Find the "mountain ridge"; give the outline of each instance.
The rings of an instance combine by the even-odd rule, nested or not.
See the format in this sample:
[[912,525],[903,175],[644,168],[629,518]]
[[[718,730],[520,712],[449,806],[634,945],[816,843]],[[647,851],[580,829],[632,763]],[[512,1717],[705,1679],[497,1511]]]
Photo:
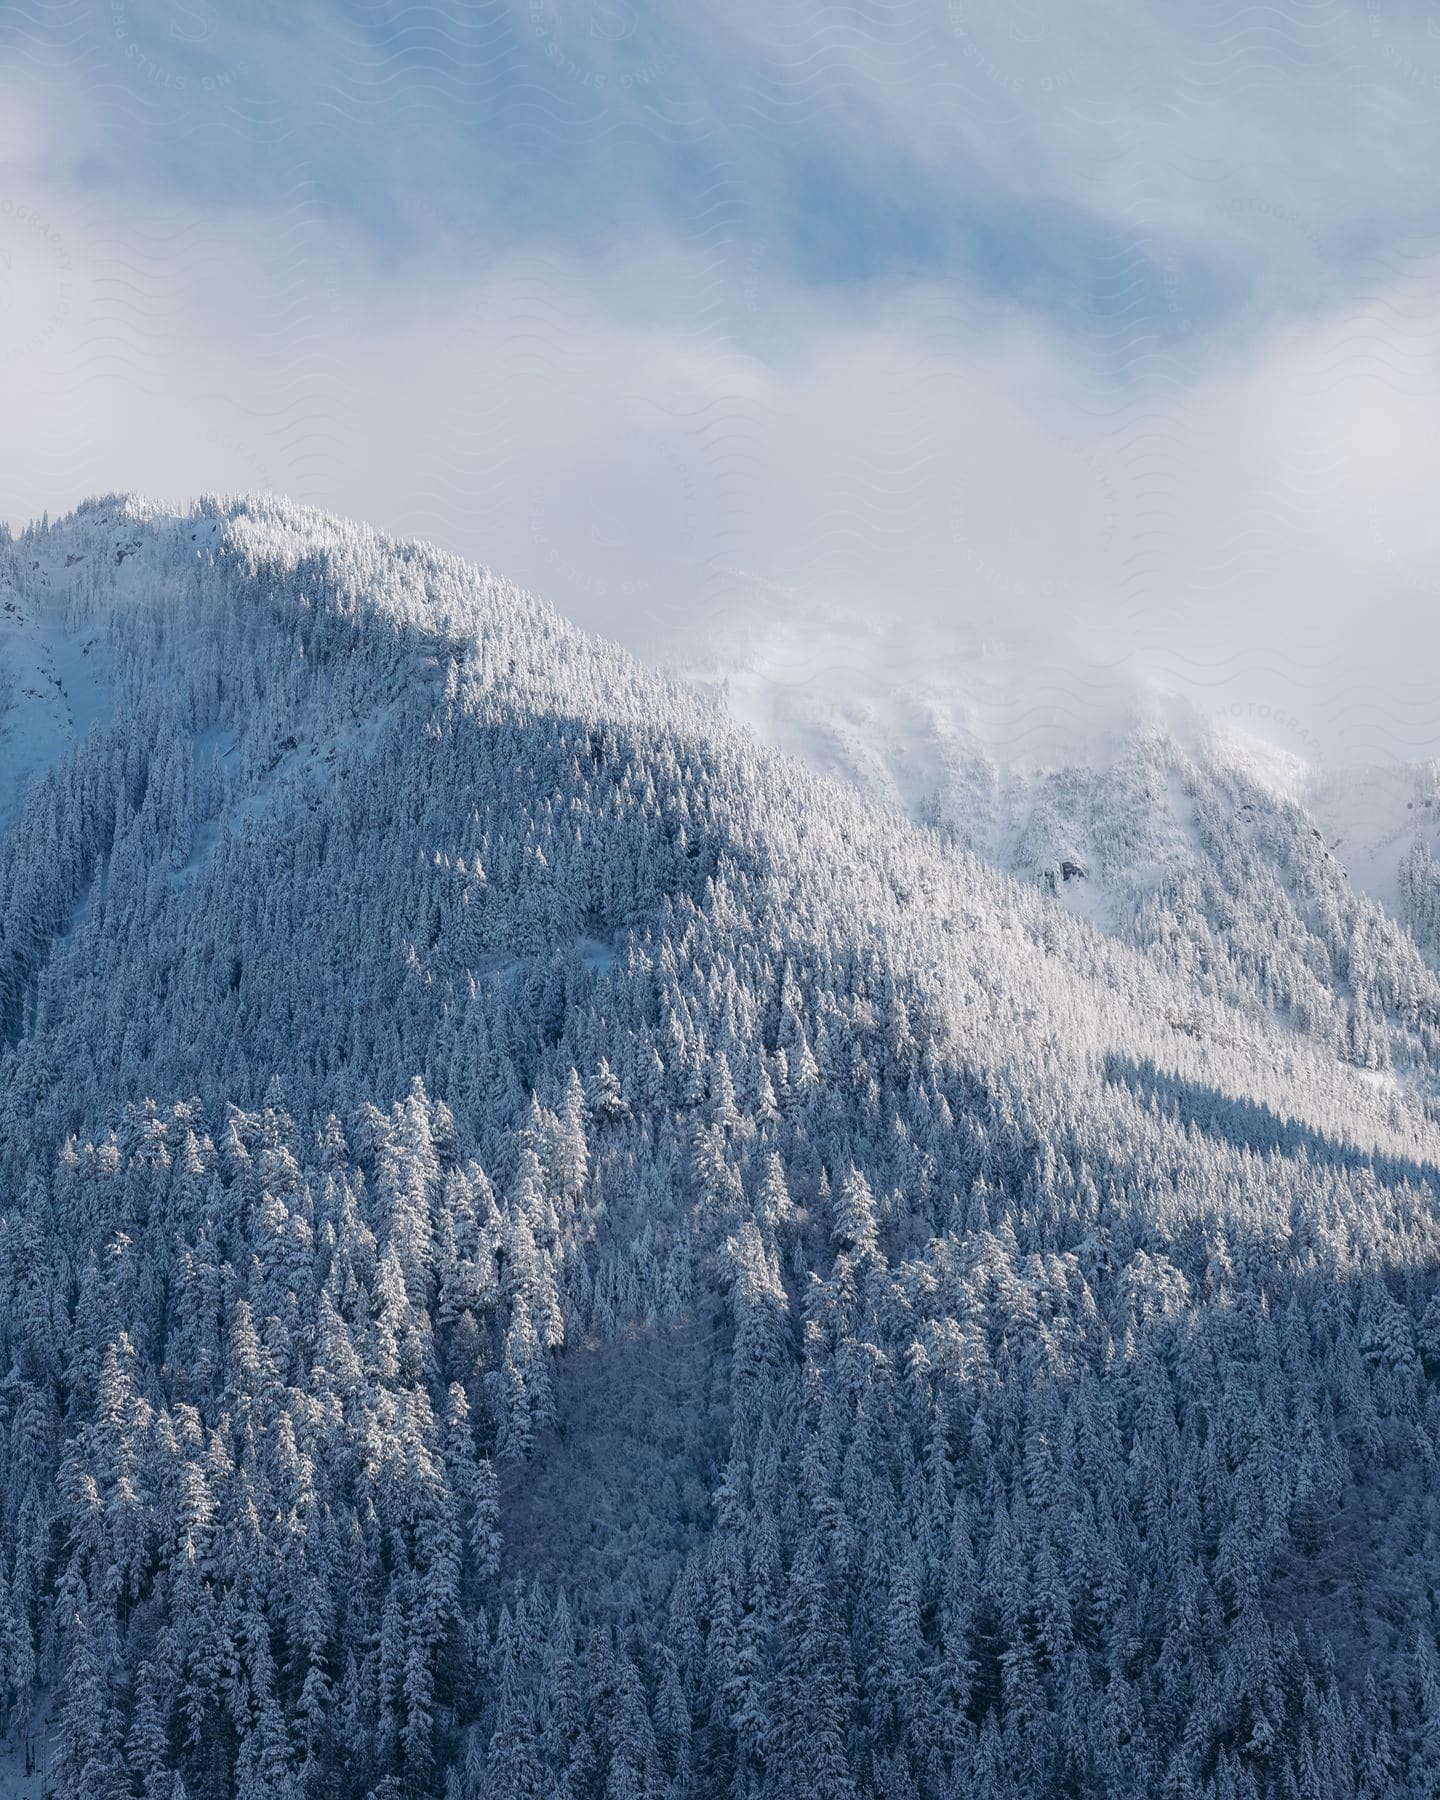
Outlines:
[[[473,648],[472,635],[484,660],[486,623],[493,629],[498,605],[506,609],[503,656],[512,659],[505,678],[520,683],[521,705],[545,706],[554,671],[536,651],[557,647],[562,670],[576,656],[586,656],[587,700],[602,714],[616,689],[637,680],[646,696],[661,695],[682,729],[743,761],[773,755],[685,686],[650,671],[626,651],[603,644],[566,623],[548,607],[483,570],[413,540],[396,540],[310,509],[244,498],[221,505],[205,501],[193,516],[121,498],[95,502],[70,517],[98,528],[106,537],[78,567],[88,567],[111,554],[111,537],[135,545],[137,523],[160,528],[184,558],[209,556],[222,548],[226,558],[238,559],[243,579],[259,590],[279,577],[302,597],[308,567],[295,546],[320,559],[345,545],[338,572],[344,617],[352,606],[418,631],[422,640],[423,686],[429,692],[441,680],[437,658]],[[405,576],[400,588],[383,596],[349,588],[344,559],[369,552],[395,559]],[[294,762],[299,745],[276,752],[290,732],[277,725],[251,757],[251,773],[263,782]],[[1070,923],[1049,917],[1049,909],[1025,899],[1026,928],[1061,932],[1074,943]],[[146,563],[136,558],[137,545],[115,564],[130,560],[131,576],[116,582],[118,592],[132,591]],[[807,764],[781,763],[789,787],[814,784]],[[1002,883],[1017,875],[1022,896],[1037,869],[998,870]],[[822,773],[819,779],[832,804],[843,803],[849,786],[830,790]],[[967,875],[983,868],[985,859],[969,853],[963,863]],[[520,640],[532,659],[527,666],[515,660]],[[48,528],[64,540],[70,519]],[[196,545],[197,529],[211,541]]]
[[1434,1750],[1423,1696],[1440,1677],[1427,1547],[1440,1523],[1425,1447],[1440,1412],[1440,1126],[1422,1085],[1346,1059],[1333,1039],[1068,915],[1050,897],[759,744],[703,700],[458,561],[269,499],[135,521],[118,501],[0,547],[7,590],[83,629],[106,620],[112,707],[28,782],[0,842],[0,1426],[0,1612],[6,1728],[37,1731],[61,1794],[395,1797],[890,1796],[1426,1791]]

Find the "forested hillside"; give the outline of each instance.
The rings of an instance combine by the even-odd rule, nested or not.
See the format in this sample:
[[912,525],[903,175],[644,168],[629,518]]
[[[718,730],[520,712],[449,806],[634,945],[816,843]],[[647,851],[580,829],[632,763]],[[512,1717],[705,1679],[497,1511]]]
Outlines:
[[[1267,872],[1223,813],[1206,823],[1241,866],[1233,888],[1165,895],[1142,943],[1104,934],[956,845],[764,750],[697,699],[453,558],[274,502],[203,503],[181,517],[112,497],[0,546],[0,598],[17,676],[0,697],[0,1393],[0,1728],[35,1743],[59,1795],[150,1800],[730,1796],[785,1800],[1015,1800],[1033,1795],[1432,1796],[1439,1767],[1440,1130],[1426,1083],[1438,1022],[1434,977],[1410,936],[1362,911],[1331,921],[1324,880]],[[1305,936],[1239,905],[1271,880],[1308,912]],[[1348,945],[1345,974],[1319,966],[1315,942]]]
[[1434,1095],[1440,1089],[1440,762],[1329,768],[1241,730],[1230,712],[1203,715],[1183,695],[1153,686],[1024,705],[1040,670],[1008,669],[1014,718],[997,717],[996,679],[979,668],[972,686],[953,652],[936,668],[858,668],[826,644],[821,622],[805,681],[768,678],[754,643],[761,621],[720,621],[705,655],[688,660],[769,738],[880,803],[930,825],[983,861],[1049,893],[1066,910],[1139,947],[1164,970],[1332,1048],[1336,1055]]

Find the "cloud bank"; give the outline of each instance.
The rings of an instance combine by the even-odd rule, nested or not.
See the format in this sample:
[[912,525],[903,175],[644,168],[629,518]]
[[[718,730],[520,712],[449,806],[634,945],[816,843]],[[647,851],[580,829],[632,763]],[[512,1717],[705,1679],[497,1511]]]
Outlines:
[[1165,684],[1206,710],[1241,709],[1313,755],[1365,762],[1440,754],[1430,671],[1437,663],[1435,457],[1440,258],[1432,195],[1440,41],[1415,12],[1382,1],[1182,19],[1037,6],[743,7],[707,19],[618,1],[220,9],[203,0],[70,0],[0,26],[0,510],[14,522],[117,486],[159,495],[268,488],[444,543],[530,587],[585,624],[689,669],[774,686],[951,683],[992,716],[994,742],[1023,747],[1031,713],[1084,718],[1102,696]]

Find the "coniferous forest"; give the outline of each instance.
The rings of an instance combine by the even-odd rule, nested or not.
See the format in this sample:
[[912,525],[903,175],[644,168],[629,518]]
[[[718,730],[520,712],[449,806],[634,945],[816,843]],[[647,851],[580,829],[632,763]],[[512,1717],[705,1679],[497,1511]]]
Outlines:
[[1440,1016],[1434,863],[1408,858],[1401,920],[1347,893],[1295,808],[1231,829],[1261,798],[1188,765],[1177,773],[1209,861],[1108,936],[965,852],[941,824],[912,824],[758,746],[711,705],[454,558],[273,501],[203,502],[181,515],[110,497],[0,543],[0,601],[50,683],[0,700],[60,720],[46,754],[0,805],[0,1731],[75,1800],[681,1800],[1017,1800],[1040,1795],[1289,1800],[1434,1796],[1440,1783]]

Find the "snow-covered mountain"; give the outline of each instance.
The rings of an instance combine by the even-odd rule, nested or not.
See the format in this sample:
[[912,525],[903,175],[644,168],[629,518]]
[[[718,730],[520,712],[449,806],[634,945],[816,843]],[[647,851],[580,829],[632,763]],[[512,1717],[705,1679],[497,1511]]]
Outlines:
[[1429,1088],[1434,977],[1412,939],[1349,889],[1303,811],[1163,735],[1122,744],[1105,770],[1033,772],[916,821],[763,746],[719,709],[454,558],[275,502],[203,503],[180,515],[111,497],[0,547],[5,661],[0,864],[0,1706],[64,1795],[780,1796],[1429,1794],[1437,1764],[1440,1299],[1440,1123]]
[[921,821],[992,867],[1038,887],[1067,912],[1146,950],[1170,970],[1330,1045],[1363,1066],[1440,1092],[1434,1027],[1440,1019],[1440,889],[1433,864],[1440,849],[1440,762],[1353,769],[1302,757],[1246,729],[1231,714],[1202,715],[1186,697],[1118,670],[1107,680],[1073,679],[1068,690],[996,644],[974,642],[971,662],[954,646],[924,669],[908,645],[891,660],[812,639],[808,660],[774,648],[786,638],[717,632],[713,642],[683,649],[675,660],[701,687],[720,686],[729,709],[770,741],[852,785],[872,801]]

